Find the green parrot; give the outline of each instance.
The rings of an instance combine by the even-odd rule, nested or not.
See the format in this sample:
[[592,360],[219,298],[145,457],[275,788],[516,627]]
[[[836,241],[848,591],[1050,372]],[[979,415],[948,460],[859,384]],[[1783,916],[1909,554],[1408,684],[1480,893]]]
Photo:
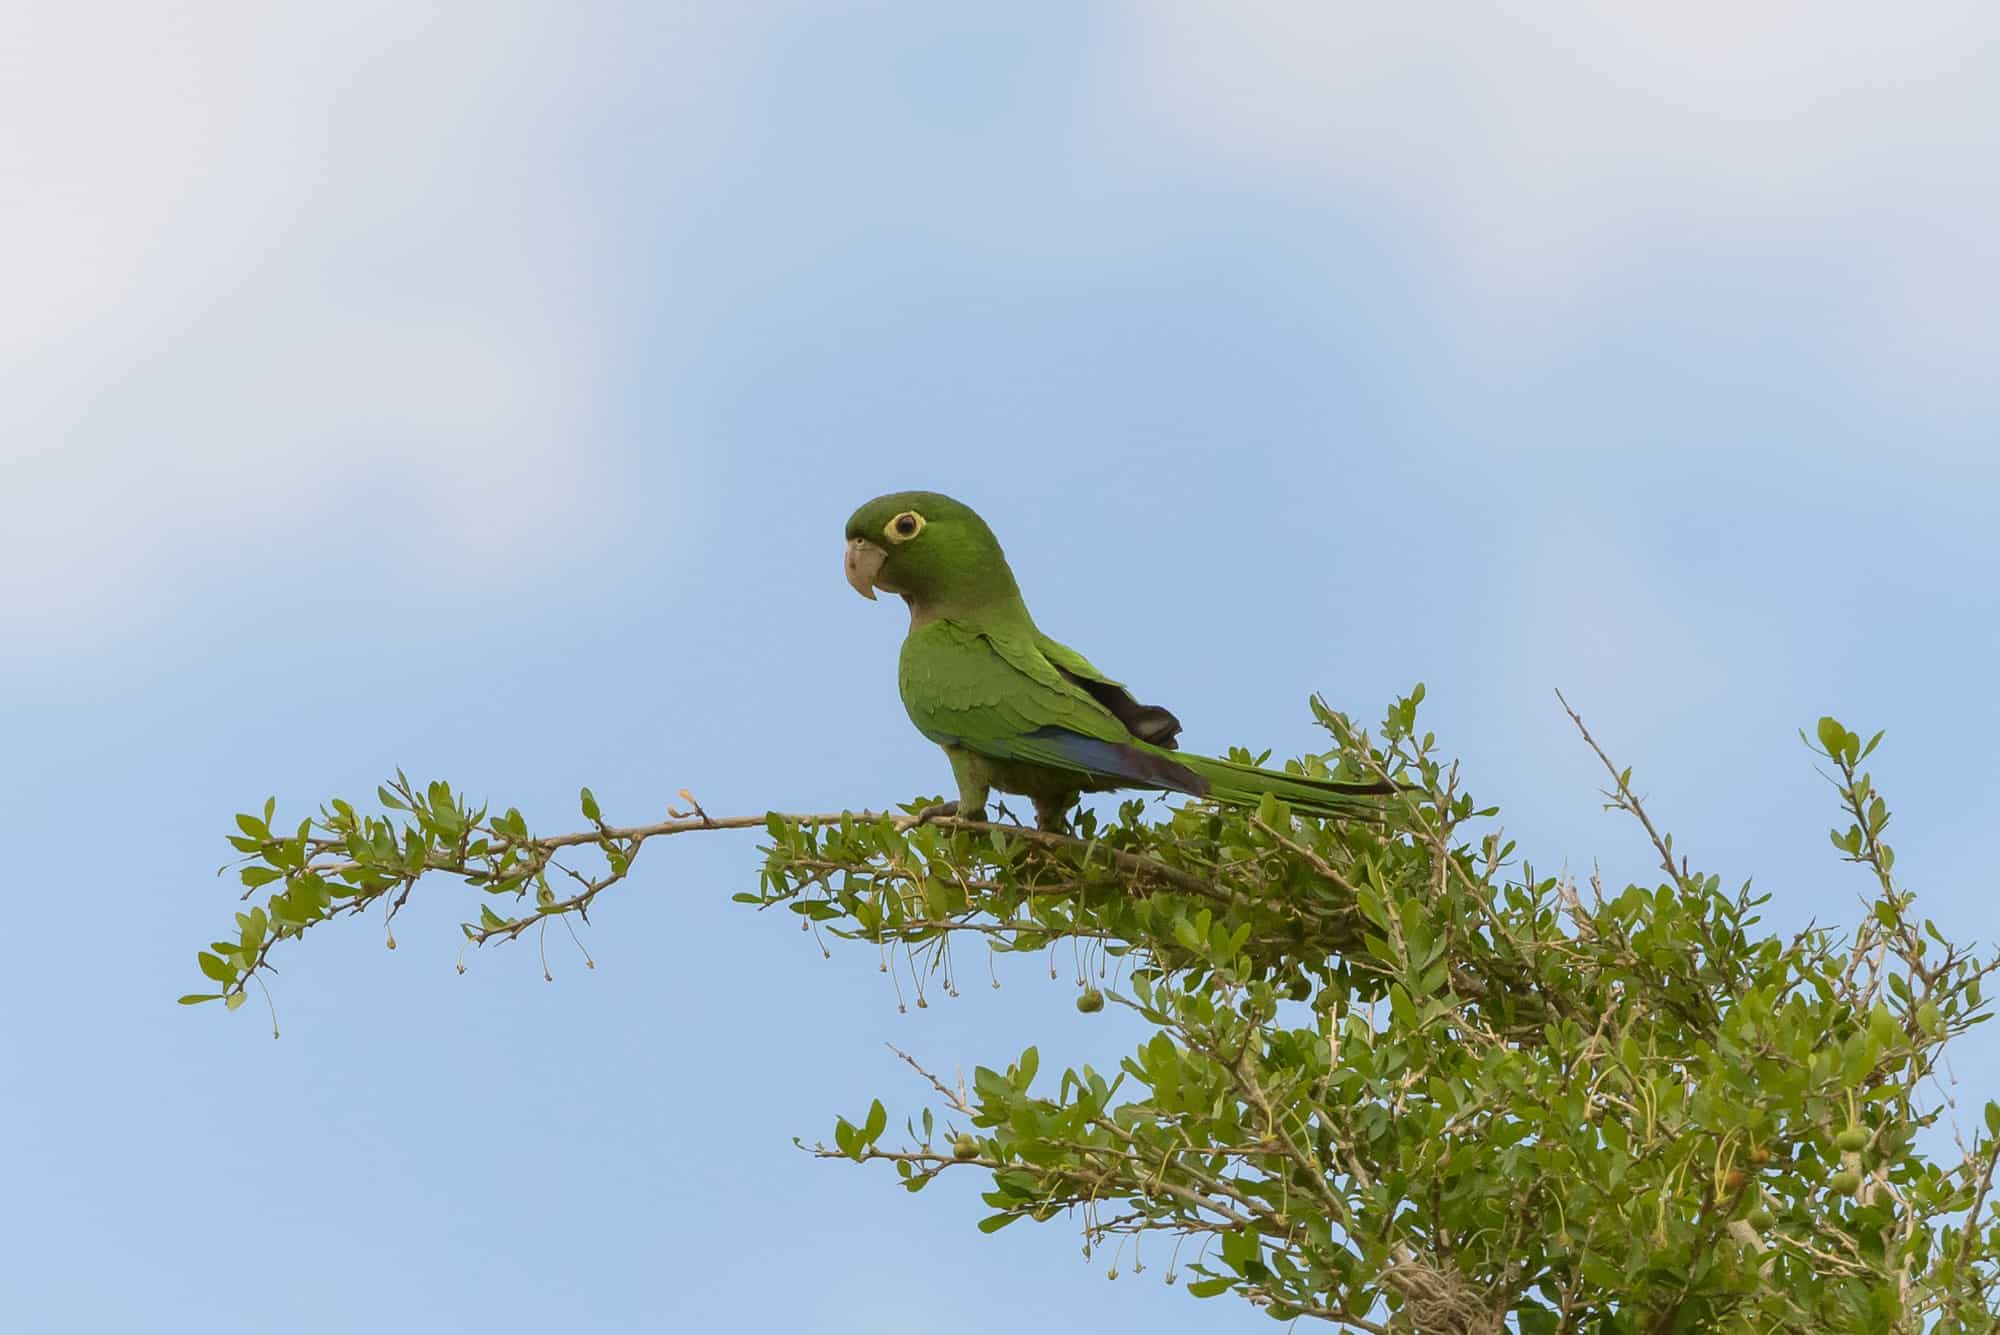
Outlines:
[[1289,774],[1176,751],[1180,721],[1166,708],[1144,704],[1078,653],[1041,632],[1030,615],[1000,546],[987,524],[969,507],[941,494],[913,490],[879,497],[856,510],[846,525],[845,574],[850,586],[872,601],[879,590],[902,596],[912,616],[899,661],[900,694],[913,723],[949,757],[959,796],[923,813],[982,819],[992,789],[1029,796],[1041,829],[1060,829],[1081,792],[1128,788],[1171,791],[1234,805],[1253,805],[1268,792],[1304,813],[1325,816],[1362,815],[1374,808],[1367,798],[1397,791],[1393,782],[1349,783]]

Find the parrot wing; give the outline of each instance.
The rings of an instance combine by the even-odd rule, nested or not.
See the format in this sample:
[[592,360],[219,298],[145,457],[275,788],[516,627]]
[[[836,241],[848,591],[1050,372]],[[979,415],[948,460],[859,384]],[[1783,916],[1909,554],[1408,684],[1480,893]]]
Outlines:
[[1177,749],[1177,736],[1182,726],[1177,718],[1162,706],[1141,704],[1122,683],[1101,672],[1080,653],[1038,631],[1035,635],[1035,648],[1065,677],[1083,690],[1113,715],[1135,738],[1169,750]]
[[[1039,635],[995,631],[944,618],[913,630],[905,643],[899,670],[901,693],[912,720],[927,737],[940,744],[962,746],[993,759],[1028,763],[1073,771],[1091,779],[1114,780],[1201,795],[1209,788],[1206,779],[1161,754],[1103,698],[1106,691],[1138,713],[1142,727],[1152,716],[1117,685],[1102,677],[1082,656]],[[1056,645],[1057,657],[1045,651],[1043,644]]]

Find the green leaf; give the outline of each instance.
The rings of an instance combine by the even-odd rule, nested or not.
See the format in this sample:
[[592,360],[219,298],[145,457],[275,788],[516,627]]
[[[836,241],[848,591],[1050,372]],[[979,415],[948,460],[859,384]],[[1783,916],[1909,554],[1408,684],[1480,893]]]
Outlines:
[[1021,1215],[1003,1212],[985,1217],[977,1222],[977,1227],[980,1232],[986,1234],[994,1233],[1019,1219]]
[[1257,1257],[1260,1249],[1257,1240],[1247,1231],[1237,1230],[1223,1233],[1219,1237],[1220,1251],[1224,1261],[1240,1271]]
[[247,916],[248,920],[242,929],[239,943],[246,961],[254,960],[259,949],[262,945],[268,928],[268,918],[261,906]]
[[230,983],[237,978],[237,969],[217,956],[208,952],[199,952],[198,961],[202,973],[219,982]]
[[1367,920],[1386,933],[1390,930],[1390,917],[1381,896],[1365,884],[1357,889],[1357,906]]
[[[178,1004],[185,1005],[192,1005],[215,1000],[220,998],[222,994],[186,994],[178,998]],[[1988,1104],[1990,1113],[1993,1105]]]
[[600,821],[601,815],[598,803],[589,787],[583,787],[580,791],[581,812],[586,819],[595,822]]
[[1558,1328],[1558,1321],[1555,1312],[1525,1299],[1517,1312],[1520,1335],[1553,1335]]
[[886,1111],[882,1102],[878,1099],[873,1101],[861,1130],[860,1139],[863,1145],[873,1144],[886,1127]]
[[1209,1298],[1217,1296],[1229,1290],[1235,1281],[1226,1277],[1214,1277],[1190,1282],[1187,1287],[1188,1293],[1198,1298]]
[[1199,955],[1205,953],[1207,944],[1205,938],[1190,922],[1184,918],[1178,920],[1173,924],[1172,931],[1176,942],[1191,953]]
[[1935,1036],[1940,1032],[1940,1016],[1939,1009],[1933,1001],[1925,1000],[1918,1009],[1916,1017],[1918,1027],[1923,1033]]
[[1399,1027],[1414,1031],[1419,1025],[1418,1017],[1410,995],[1399,982],[1390,987],[1390,1001],[1392,1014]]
[[1817,736],[1821,746],[1826,752],[1837,757],[1841,750],[1846,735],[1845,730],[1835,719],[1829,716],[1819,718],[1817,726]]

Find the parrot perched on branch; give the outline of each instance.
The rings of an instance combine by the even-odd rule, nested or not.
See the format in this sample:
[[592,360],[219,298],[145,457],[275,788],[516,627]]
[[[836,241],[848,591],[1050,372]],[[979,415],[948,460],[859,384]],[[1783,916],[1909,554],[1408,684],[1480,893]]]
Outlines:
[[1171,791],[1234,805],[1253,805],[1269,793],[1303,813],[1324,816],[1368,815],[1375,806],[1366,799],[1398,790],[1393,782],[1339,782],[1177,752],[1178,720],[1167,708],[1144,704],[1075,651],[1043,634],[1032,620],[999,544],[985,522],[970,508],[939,493],[912,491],[883,496],[861,506],[846,523],[845,573],[850,586],[872,601],[879,590],[902,596],[912,616],[898,665],[901,698],[918,730],[945,749],[960,796],[924,813],[983,819],[990,789],[1031,797],[1039,827],[1058,830],[1081,792],[1131,788]]

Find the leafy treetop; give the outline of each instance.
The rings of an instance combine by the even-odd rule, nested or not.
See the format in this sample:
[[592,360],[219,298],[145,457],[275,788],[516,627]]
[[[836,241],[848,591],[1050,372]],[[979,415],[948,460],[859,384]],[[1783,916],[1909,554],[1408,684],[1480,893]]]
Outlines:
[[1112,818],[1084,812],[1073,835],[893,812],[712,818],[694,802],[652,826],[610,826],[584,790],[585,832],[537,837],[519,811],[473,808],[447,784],[397,780],[379,791],[380,815],[336,799],[292,828],[275,828],[275,803],[236,819],[247,910],[197,961],[215,988],[181,1000],[239,1006],[277,947],[336,917],[378,908],[390,922],[421,880],[455,875],[478,895],[467,949],[582,920],[652,840],[697,831],[759,827],[768,838],[758,887],[735,898],[797,915],[804,930],[875,947],[905,1003],[959,990],[966,954],[1046,953],[1073,962],[1081,1010],[1128,1007],[1152,1032],[1114,1073],[1083,1066],[1042,1078],[1038,1051],[948,1082],[905,1055],[936,1097],[892,1142],[882,1101],[809,1148],[820,1156],[886,1164],[912,1193],[949,1170],[990,1173],[982,1231],[1065,1215],[1111,1257],[1110,1274],[1144,1272],[1143,1245],[1198,1297],[1235,1293],[1283,1320],[1310,1317],[1361,1332],[1995,1331],[2000,1232],[1989,1195],[2000,1145],[2000,1105],[1944,1158],[1944,1045],[1990,1013],[1981,981],[1999,965],[1947,942],[1894,878],[1886,804],[1860,765],[1878,745],[1825,718],[1808,744],[1829,764],[1845,819],[1831,842],[1869,875],[1864,917],[1849,934],[1813,926],[1787,939],[1757,932],[1759,897],[1690,867],[1607,757],[1608,804],[1638,820],[1658,856],[1661,880],[1616,891],[1536,872],[1415,726],[1422,686],[1390,707],[1377,739],[1315,698],[1333,749],[1298,762],[1306,773],[1392,778],[1410,785],[1374,824],[1303,819],[1269,798],[1257,809],[1123,805]]

